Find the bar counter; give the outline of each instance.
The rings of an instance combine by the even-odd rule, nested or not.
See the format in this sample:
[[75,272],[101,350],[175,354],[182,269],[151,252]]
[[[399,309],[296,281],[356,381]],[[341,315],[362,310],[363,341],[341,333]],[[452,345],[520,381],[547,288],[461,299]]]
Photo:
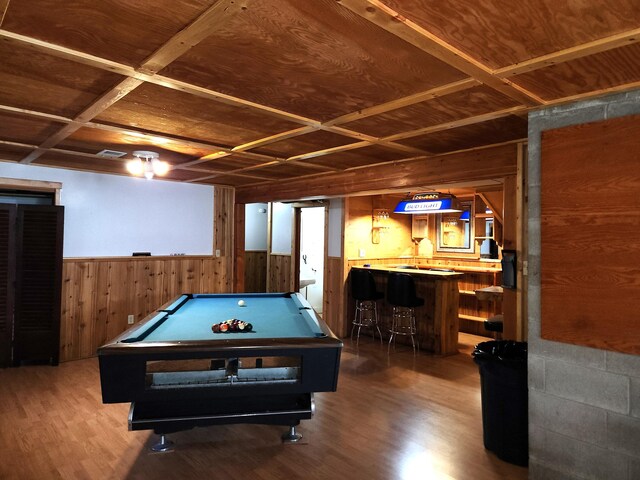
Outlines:
[[[402,268],[386,265],[372,265],[370,266],[352,266],[352,269],[365,269],[373,273],[376,284],[378,290],[385,293],[386,299],[387,276],[389,272],[405,273],[413,276],[416,288],[416,295],[426,300],[424,305],[415,309],[418,342],[421,350],[439,355],[450,355],[458,352],[458,331],[459,327],[458,312],[459,297],[458,280],[463,274],[457,272],[434,269]],[[383,332],[388,333],[391,322],[392,307],[384,299],[379,302],[380,325]],[[354,307],[353,300],[351,297],[349,311],[351,317]],[[407,340],[410,344],[411,340],[400,337],[398,341]]]

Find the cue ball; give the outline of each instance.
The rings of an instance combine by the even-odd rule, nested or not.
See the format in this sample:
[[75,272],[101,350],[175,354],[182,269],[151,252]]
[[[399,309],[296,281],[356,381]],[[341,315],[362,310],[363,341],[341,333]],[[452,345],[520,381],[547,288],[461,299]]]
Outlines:
[[243,306],[245,306],[245,301],[243,300],[239,300],[237,304],[242,307]]

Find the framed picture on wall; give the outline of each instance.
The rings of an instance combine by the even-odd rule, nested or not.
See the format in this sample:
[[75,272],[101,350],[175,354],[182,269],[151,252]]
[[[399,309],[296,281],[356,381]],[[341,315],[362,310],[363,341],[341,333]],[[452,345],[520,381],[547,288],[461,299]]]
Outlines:
[[436,251],[440,252],[461,253],[475,253],[473,212],[473,201],[461,201],[462,212],[456,212],[437,214],[436,223],[437,236]]

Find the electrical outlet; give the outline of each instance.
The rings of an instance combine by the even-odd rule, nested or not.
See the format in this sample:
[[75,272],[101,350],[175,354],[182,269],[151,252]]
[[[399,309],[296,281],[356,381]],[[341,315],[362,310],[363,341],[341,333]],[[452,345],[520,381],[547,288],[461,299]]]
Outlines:
[[215,255],[216,257],[220,257],[221,255],[221,251],[220,249],[216,249],[215,251]]
[[359,256],[360,258],[364,258],[365,256],[365,250],[363,249],[359,249]]
[[128,324],[130,325],[134,324],[135,320],[135,316],[133,315],[128,315],[127,320]]

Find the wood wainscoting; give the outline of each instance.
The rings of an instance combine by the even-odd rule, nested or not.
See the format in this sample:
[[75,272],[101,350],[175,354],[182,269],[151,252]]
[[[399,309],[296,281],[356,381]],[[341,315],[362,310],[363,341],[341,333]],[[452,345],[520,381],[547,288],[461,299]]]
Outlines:
[[292,291],[292,280],[291,276],[292,260],[292,256],[289,254],[271,254],[269,257],[267,289],[268,292],[288,292]]
[[346,309],[345,300],[347,298],[347,288],[343,257],[328,257],[325,266],[325,273],[323,286],[324,290],[323,296],[324,300],[322,317],[331,330],[341,339],[349,335],[350,322]]
[[98,347],[130,327],[127,321],[129,315],[133,315],[136,323],[160,306],[182,293],[223,293],[231,291],[231,280],[227,274],[229,257],[189,256],[182,257],[168,256],[164,257],[123,257],[64,259],[63,266],[60,361],[75,360],[94,356]]
[[253,292],[262,293],[267,291],[267,251],[244,251],[244,292]]

